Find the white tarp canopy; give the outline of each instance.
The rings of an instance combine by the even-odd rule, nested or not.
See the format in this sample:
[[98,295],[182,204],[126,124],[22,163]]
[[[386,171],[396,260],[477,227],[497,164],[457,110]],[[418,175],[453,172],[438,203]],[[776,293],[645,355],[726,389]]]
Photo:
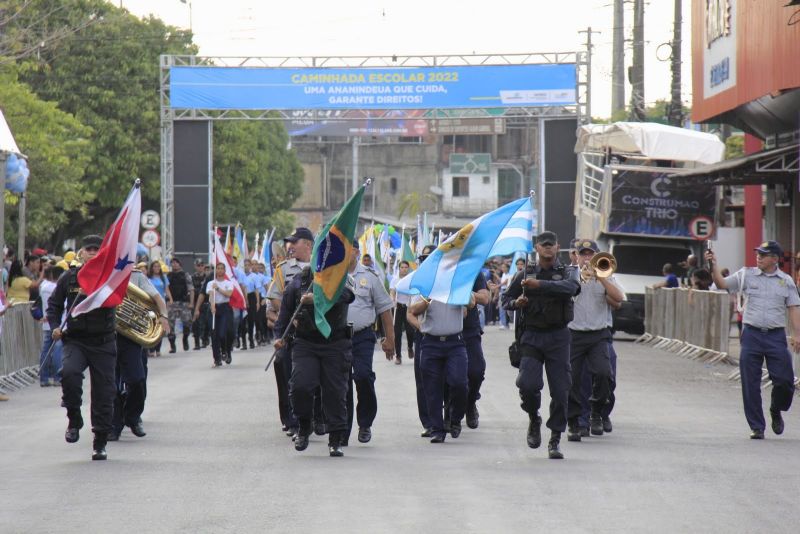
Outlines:
[[0,153],[4,152],[7,153],[13,153],[22,156],[12,134],[3,114],[2,110],[0,110]]
[[611,124],[590,124],[579,127],[575,152],[592,151],[605,151],[609,149],[612,153],[641,155],[647,158],[709,164],[720,162],[724,158],[725,145],[715,135],[656,123],[626,122],[619,122]]

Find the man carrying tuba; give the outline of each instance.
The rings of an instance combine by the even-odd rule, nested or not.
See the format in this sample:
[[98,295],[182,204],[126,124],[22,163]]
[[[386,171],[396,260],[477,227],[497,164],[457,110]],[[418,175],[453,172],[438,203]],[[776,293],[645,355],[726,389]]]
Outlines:
[[568,441],[581,441],[581,434],[578,421],[582,411],[582,375],[585,365],[592,378],[592,385],[589,403],[591,408],[590,421],[591,435],[602,435],[604,431],[602,410],[609,400],[612,373],[609,353],[610,327],[612,323],[612,303],[621,302],[625,296],[612,275],[615,262],[609,254],[603,262],[593,261],[599,249],[595,241],[586,239],[576,241],[576,246],[583,284],[580,293],[576,296],[574,304],[574,317],[568,325],[571,334],[570,355],[572,382],[569,398],[568,413]]
[[[116,381],[117,393],[114,405],[113,428],[108,437],[109,441],[117,441],[124,427],[128,426],[135,436],[142,437],[146,436],[141,419],[144,408],[146,393],[147,361],[146,347],[142,344],[147,340],[143,335],[138,335],[135,327],[121,325],[126,320],[118,310],[117,317],[117,334],[116,338],[117,354]],[[129,281],[129,291],[127,299],[131,296],[131,286],[139,288],[157,306],[160,325],[166,335],[170,333],[166,304],[156,289],[145,274],[134,268]],[[141,315],[152,313],[149,309],[123,302],[119,307],[126,307],[125,318],[128,314]],[[148,324],[147,317],[139,317],[141,324]]]

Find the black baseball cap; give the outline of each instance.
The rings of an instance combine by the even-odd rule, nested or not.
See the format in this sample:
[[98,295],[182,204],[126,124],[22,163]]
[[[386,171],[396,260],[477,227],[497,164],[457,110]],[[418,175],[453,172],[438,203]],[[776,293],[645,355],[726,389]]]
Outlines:
[[312,232],[307,228],[303,227],[299,227],[295,229],[293,234],[284,238],[284,241],[293,243],[298,241],[300,239],[305,239],[314,242],[314,236]]
[[547,245],[555,245],[558,243],[558,239],[557,235],[553,232],[549,231],[542,231],[536,238],[536,244]]
[[574,248],[576,248],[578,252],[585,250],[591,250],[596,253],[599,252],[599,248],[596,242],[593,240],[583,239],[585,240],[577,240],[576,244],[575,244]]
[[92,235],[87,235],[82,238],[82,243],[81,245],[83,249],[90,248],[94,248],[99,249],[102,243],[102,239],[99,235],[91,234]]
[[779,258],[783,256],[782,246],[776,241],[767,241],[760,244],[760,246],[755,248],[754,250],[761,254],[775,255],[779,257]]

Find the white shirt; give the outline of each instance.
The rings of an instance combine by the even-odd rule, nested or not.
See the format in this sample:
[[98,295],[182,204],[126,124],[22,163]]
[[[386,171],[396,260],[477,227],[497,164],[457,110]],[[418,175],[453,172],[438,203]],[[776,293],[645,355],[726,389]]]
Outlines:
[[[56,287],[56,283],[45,279],[43,279],[39,287],[39,291],[41,299],[43,311],[47,309],[49,299],[53,292]],[[49,323],[46,319],[42,323],[43,330],[47,331],[51,330]]]
[[233,291],[235,286],[233,281],[229,280],[216,280],[216,279],[208,283],[207,288],[207,293],[211,296],[212,290],[215,295],[209,297],[209,302],[212,302],[216,304],[229,303],[230,297],[224,295],[218,291],[213,291],[216,287],[225,291]]
[[[395,299],[397,304],[409,305],[411,298],[411,296],[406,294],[397,292],[396,290],[397,286],[402,277],[398,276],[392,279],[390,283],[390,290],[395,291]],[[409,276],[408,274],[405,276]]]

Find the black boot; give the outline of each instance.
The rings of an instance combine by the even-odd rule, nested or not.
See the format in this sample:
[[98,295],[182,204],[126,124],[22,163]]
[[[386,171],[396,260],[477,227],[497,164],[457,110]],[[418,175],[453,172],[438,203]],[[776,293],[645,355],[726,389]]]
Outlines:
[[201,349],[200,344],[200,340],[199,336],[194,336],[194,349],[192,350],[199,350]]
[[342,450],[341,439],[341,432],[333,432],[329,434],[329,455],[332,457],[342,457],[344,454]]
[[550,439],[548,445],[548,457],[551,459],[563,459],[564,456],[559,447],[561,433],[556,431],[552,431]]
[[189,333],[184,333],[183,336],[183,349],[184,351],[188,351],[190,350],[189,345]]
[[97,433],[94,438],[93,445],[93,451],[92,460],[107,460],[107,454],[105,449],[107,442],[107,435],[103,434]]
[[173,335],[169,335],[168,337],[170,348],[169,353],[171,354],[176,353],[176,349],[175,336]]
[[76,443],[79,439],[79,431],[84,425],[80,409],[75,410],[68,410],[68,421],[69,419],[68,427],[65,433],[65,440],[69,443]]
[[534,449],[538,448],[541,444],[541,426],[542,420],[538,414],[530,417],[530,421],[527,434],[527,443],[529,447]]

